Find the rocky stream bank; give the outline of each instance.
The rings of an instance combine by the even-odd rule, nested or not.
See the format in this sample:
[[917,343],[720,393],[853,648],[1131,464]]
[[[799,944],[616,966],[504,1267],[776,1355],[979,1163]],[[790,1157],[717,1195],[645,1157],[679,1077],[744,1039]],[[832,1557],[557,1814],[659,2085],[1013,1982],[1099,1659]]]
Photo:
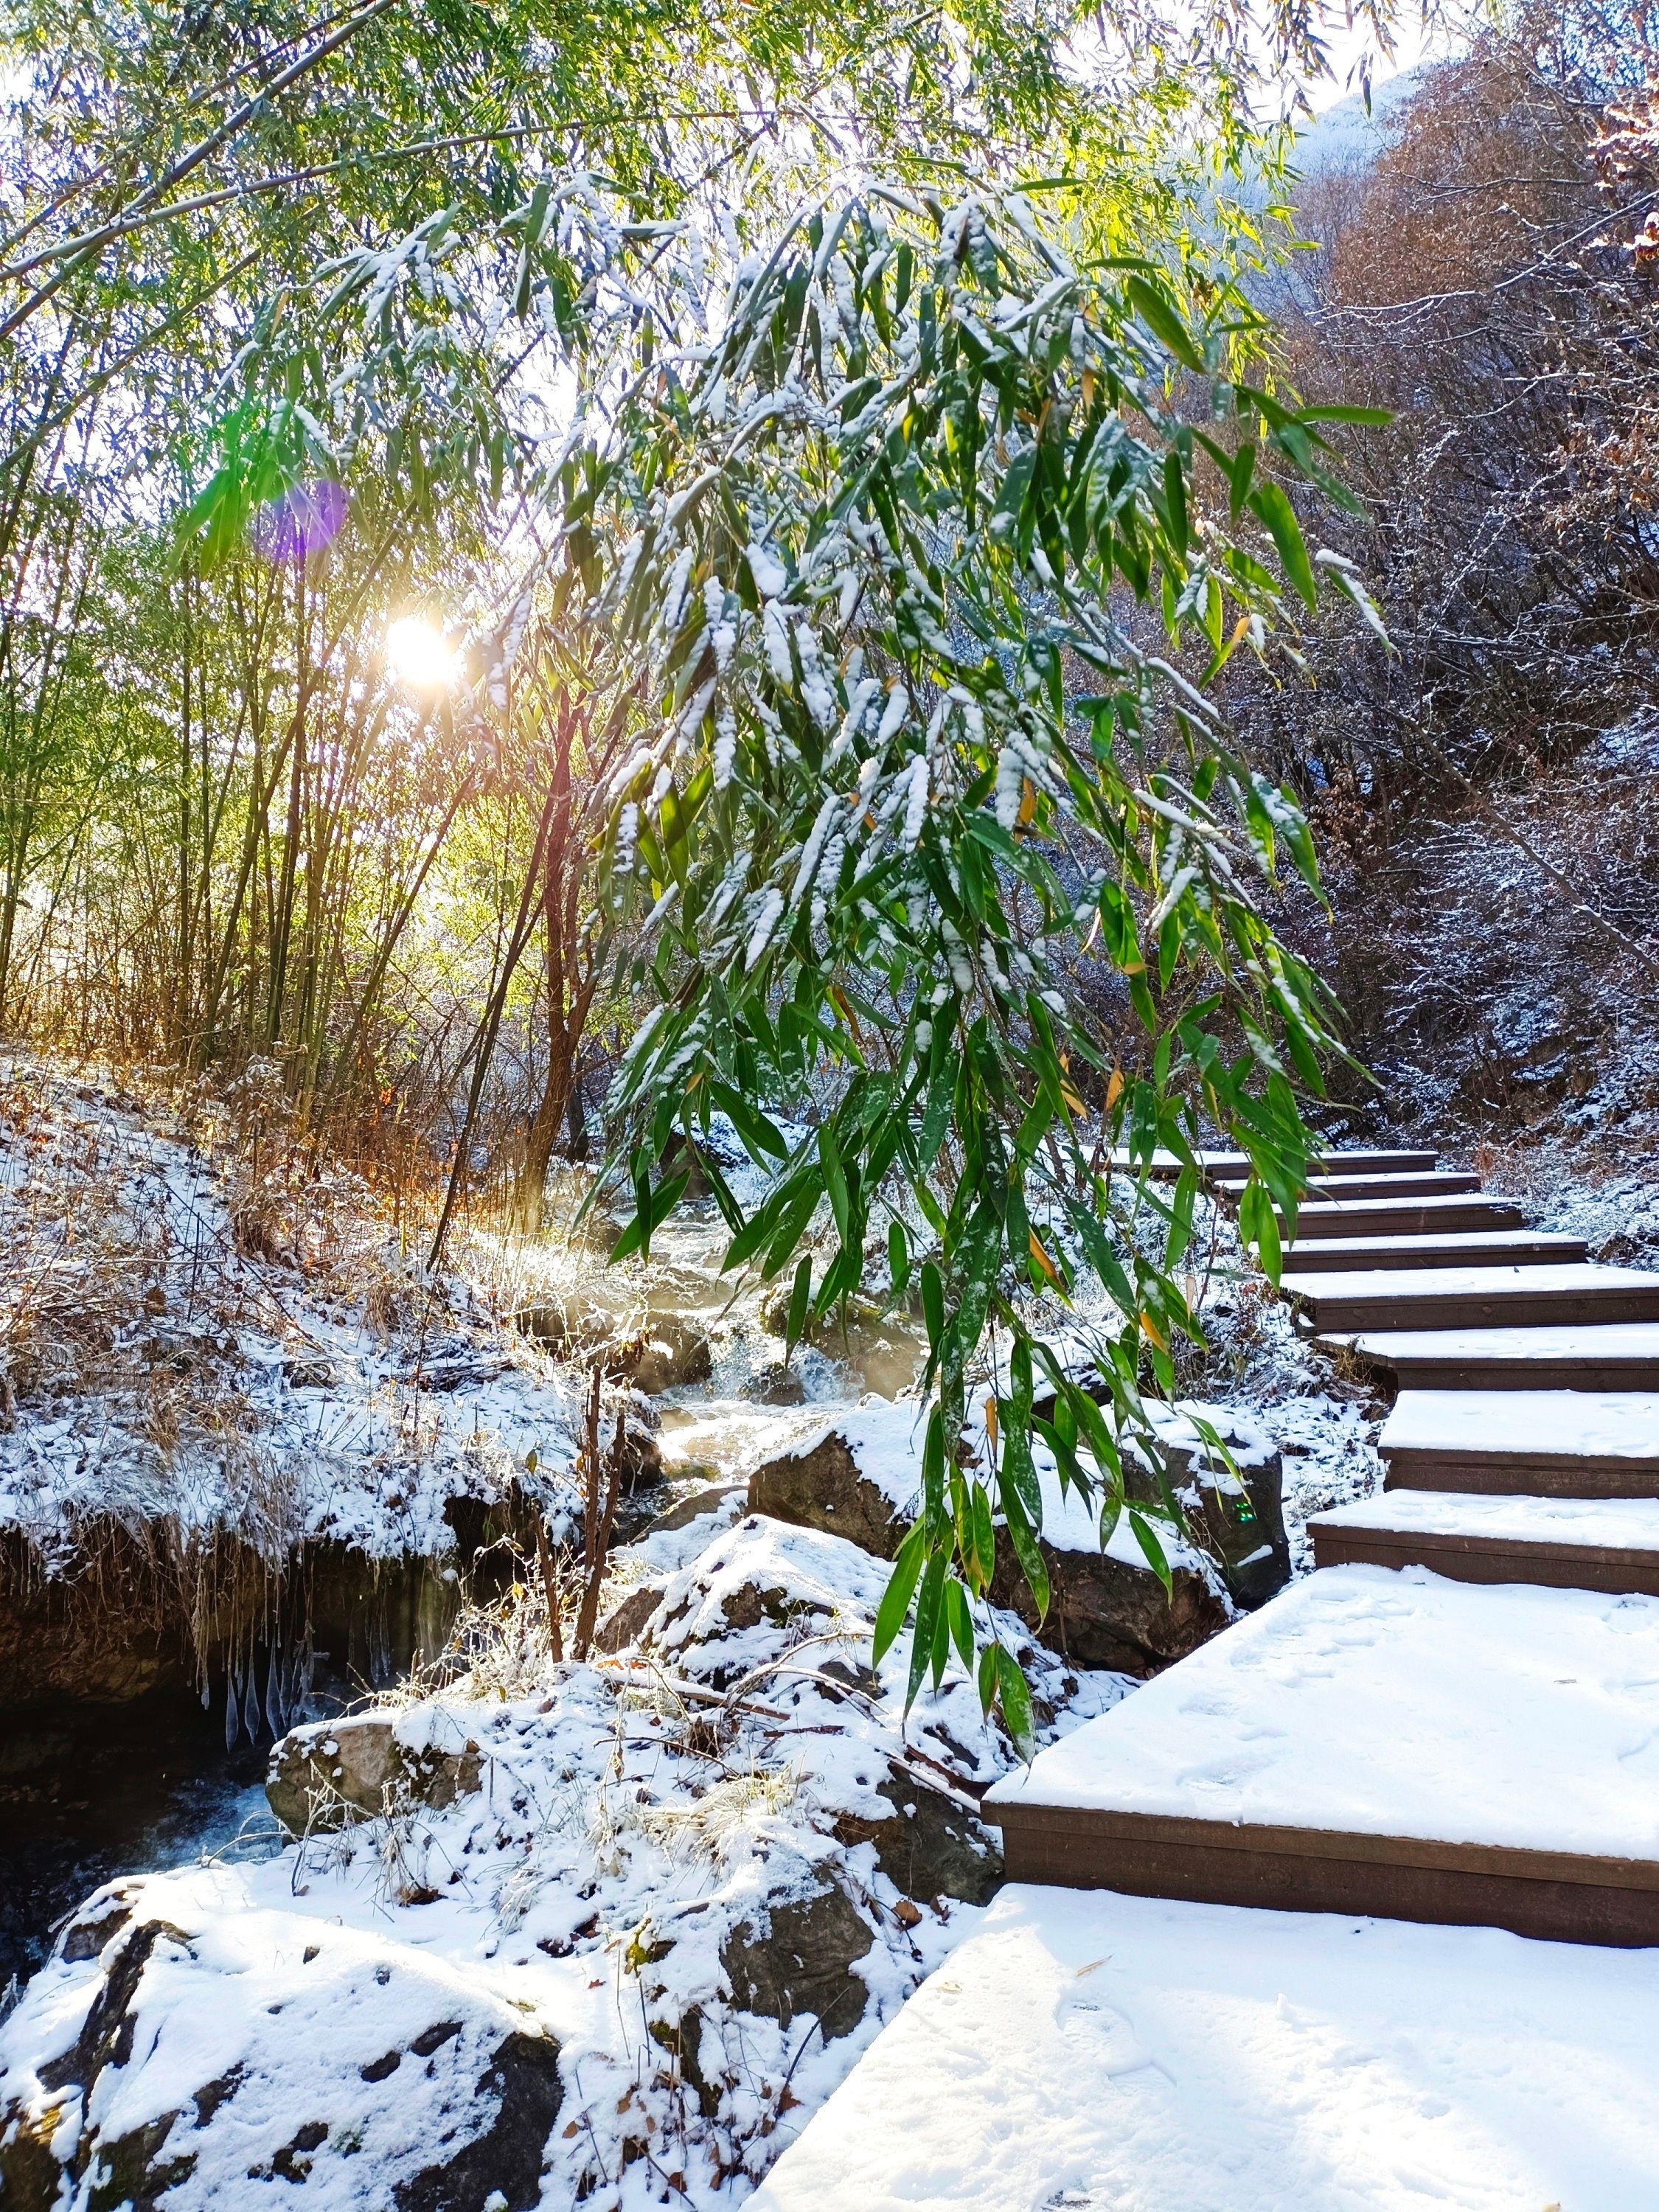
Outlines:
[[[38,1752],[0,1769],[20,1884],[3,1934],[32,1979],[0,2029],[0,2178],[8,2212],[185,2212],[228,2189],[281,2180],[318,2206],[513,2212],[534,2203],[733,2204],[995,1890],[1000,1866],[977,1801],[1016,1754],[957,1662],[907,1711],[903,1648],[870,1667],[872,1617],[920,1480],[914,1323],[872,1309],[789,1357],[762,1293],[735,1300],[718,1273],[719,1224],[691,1214],[628,1277],[553,1247],[494,1272],[488,1251],[434,1303],[376,1230],[319,1233],[319,1200],[253,1209],[234,1174],[130,1100],[55,1091],[31,1120],[13,1104],[2,1227],[32,1250],[56,1320],[15,1327],[7,1355],[13,1425],[0,1434],[1,1703]],[[1234,1379],[1272,1367],[1275,1405],[1208,1402],[1243,1482],[1212,1466],[1180,1407],[1159,1415],[1192,1534],[1172,1547],[1170,1598],[1121,1530],[1107,1541],[1045,1468],[1053,1607],[1040,1625],[1012,1580],[992,1592],[997,1632],[1022,1656],[1043,1740],[1085,1719],[1267,1595],[1290,1569],[1301,1507],[1370,1480],[1364,1407],[1328,1391],[1241,1287]],[[629,1487],[590,1662],[551,1660],[535,1533],[576,1533],[579,1411],[594,1365],[633,1444]],[[88,1231],[73,1158],[129,1194]],[[119,1311],[79,1321],[119,1280]]]

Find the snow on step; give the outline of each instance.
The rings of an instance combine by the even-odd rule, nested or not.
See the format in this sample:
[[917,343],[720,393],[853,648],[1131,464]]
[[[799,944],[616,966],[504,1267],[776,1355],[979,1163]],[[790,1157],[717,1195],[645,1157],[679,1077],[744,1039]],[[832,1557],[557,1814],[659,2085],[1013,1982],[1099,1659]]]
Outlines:
[[1435,1390],[1539,1389],[1588,1391],[1659,1390],[1659,1322],[1633,1322],[1416,1331],[1367,1331],[1321,1337],[1329,1350],[1349,1352],[1363,1364],[1385,1370],[1399,1388]]
[[1416,1565],[1458,1580],[1478,1583],[1526,1582],[1613,1592],[1659,1593],[1659,1498],[1566,1498],[1419,1490],[1391,1490],[1382,1495],[1333,1510],[1309,1522],[1308,1531],[1319,1567],[1359,1564],[1398,1569]]
[[[1345,1177],[1316,1176],[1309,1180],[1307,1196],[1317,1200],[1404,1200],[1479,1194],[1480,1188],[1480,1177],[1471,1172],[1437,1171],[1392,1174],[1358,1174]],[[1215,1187],[1224,1194],[1236,1195],[1245,1187],[1243,1176],[1218,1177]]]
[[1298,1224],[1298,1237],[1284,1253],[1285,1272],[1313,1273],[1418,1268],[1438,1266],[1533,1265],[1582,1261],[1589,1251],[1584,1239],[1524,1230],[1492,1233],[1439,1233],[1303,1239]]
[[1504,1389],[1437,1391],[1410,1389],[1401,1392],[1379,1438],[1391,1486],[1510,1492],[1528,1490],[1568,1496],[1643,1497],[1659,1494],[1659,1393]]
[[[1316,1171],[1326,1177],[1431,1170],[1438,1156],[1431,1151],[1357,1150],[1334,1152],[1318,1157],[1313,1164]],[[1200,1148],[1194,1156],[1202,1170],[1209,1176],[1247,1177],[1252,1164],[1244,1152]],[[1179,1174],[1183,1164],[1173,1152],[1160,1149],[1155,1152],[1148,1171],[1153,1177],[1172,1179]],[[1136,1172],[1127,1147],[1118,1147],[1112,1154],[1112,1168],[1118,1172]]]
[[1659,2189],[1659,1954],[1534,1943],[1487,1929],[1440,1929],[1009,1886],[984,1921],[905,2006],[749,2200],[752,2212],[1652,2212]]
[[1480,1589],[1421,1571],[1352,1566],[1320,1570],[992,1789],[985,1816],[1000,1821],[1010,1878],[1232,1904],[1510,1927],[1521,1934],[1600,1943],[1659,1943],[1659,1599],[1514,1584]]
[[1321,1331],[1467,1328],[1492,1322],[1516,1324],[1659,1320],[1659,1272],[1585,1262],[1497,1268],[1423,1268],[1406,1279],[1385,1271],[1283,1275],[1282,1286]]
[[1478,1194],[1462,1194],[1413,1199],[1318,1200],[1304,1204],[1297,1213],[1297,1240],[1431,1234],[1440,1231],[1505,1231],[1526,1227],[1522,1209],[1513,1204]]

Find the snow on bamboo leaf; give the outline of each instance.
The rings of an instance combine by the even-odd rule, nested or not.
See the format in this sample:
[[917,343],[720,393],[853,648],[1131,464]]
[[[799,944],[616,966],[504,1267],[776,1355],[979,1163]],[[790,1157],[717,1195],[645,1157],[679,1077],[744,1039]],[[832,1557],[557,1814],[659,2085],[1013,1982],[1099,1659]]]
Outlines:
[[[673,379],[646,374],[587,463],[568,532],[568,614],[635,672],[640,700],[682,699],[614,787],[617,808],[638,802],[673,753],[673,896],[623,864],[646,839],[644,820],[617,823],[615,896],[656,934],[648,976],[663,1025],[617,1069],[611,1185],[644,1193],[643,1247],[680,1148],[696,1157],[723,1096],[790,1129],[768,1189],[736,1213],[727,1265],[795,1273],[790,1327],[854,1294],[899,1297],[918,1278],[929,1341],[929,1485],[877,1624],[884,1650],[912,1614],[912,1692],[971,1647],[999,1547],[1012,1547],[1042,1605],[1045,1468],[1117,1524],[1130,1443],[1157,1468],[1162,1449],[1139,1393],[1173,1388],[1173,1335],[1199,1328],[1176,1276],[1191,1215],[1153,1250],[1135,1224],[1170,1207],[1101,1167],[1114,1143],[1190,1155],[1203,1118],[1293,1193],[1310,1151],[1286,1066],[1311,1085],[1334,1044],[1330,1000],[1254,902],[1282,847],[1316,883],[1300,811],[1225,745],[1219,706],[1191,679],[1232,629],[1271,655],[1290,594],[1349,596],[1347,573],[1310,560],[1279,484],[1221,478],[1216,501],[1188,463],[1196,423],[1224,449],[1267,447],[1270,428],[1246,380],[1206,370],[1249,346],[1254,314],[1219,272],[1192,288],[1073,263],[1031,204],[981,197],[932,208],[886,190],[802,219],[750,263]],[[1061,1359],[1042,1336],[1049,1309],[1091,1277],[1112,1316]],[[981,1688],[1022,1742],[1031,1722],[1015,1660],[999,1645],[981,1663]],[[1115,966],[1146,1040],[1139,1051],[1078,978],[1097,962]],[[1167,1573],[1170,1494],[1132,1516],[1149,1571]],[[827,1273],[798,1251],[827,1196],[839,1248]],[[1258,1183],[1245,1230],[1276,1264],[1275,1208]],[[627,565],[627,605],[660,611],[631,627],[605,567]],[[1054,1389],[1054,1418],[1032,1411],[1036,1367]],[[869,1219],[881,1205],[895,1223],[866,1258]]]

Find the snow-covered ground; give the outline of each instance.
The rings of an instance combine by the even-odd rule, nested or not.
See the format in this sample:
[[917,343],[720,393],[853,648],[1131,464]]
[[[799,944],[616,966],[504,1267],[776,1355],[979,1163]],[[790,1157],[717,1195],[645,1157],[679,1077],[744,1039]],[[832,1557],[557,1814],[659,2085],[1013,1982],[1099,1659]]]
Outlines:
[[913,2212],[1651,2212],[1659,2169],[1659,1954],[1530,1942],[1494,1929],[1433,1927],[1010,1886],[981,1927],[927,1983],[751,2201],[752,2212],[860,2212],[896,2204]]
[[[869,1636],[886,1565],[839,1537],[744,1515],[747,1470],[838,1427],[863,1474],[902,1516],[915,1498],[920,1439],[913,1404],[887,1402],[915,1368],[917,1325],[873,1306],[787,1361],[768,1297],[719,1278],[720,1226],[694,1210],[665,1226],[648,1266],[605,1274],[592,1241],[511,1245],[477,1228],[456,1243],[456,1274],[433,1292],[361,1188],[302,1186],[110,1089],[12,1070],[0,1223],[17,1268],[4,1348],[15,1425],[0,1436],[0,1514],[52,1556],[90,1512],[173,1517],[182,1528],[335,1534],[382,1555],[446,1542],[445,1503],[519,1482],[556,1516],[568,1503],[580,1377],[500,1326],[503,1312],[543,1306],[573,1328],[658,1320],[681,1368],[653,1400],[670,1501],[714,1485],[727,1494],[617,1553],[605,1604],[629,1604],[629,1631],[592,1666],[550,1663],[535,1589],[465,1620],[454,1650],[470,1670],[369,1709],[405,1740],[448,1747],[479,1782],[441,1807],[398,1783],[379,1818],[288,1843],[265,1821],[208,1863],[134,1878],[84,1907],[0,2034],[0,2166],[27,2212],[76,2212],[117,2185],[138,2205],[166,2174],[167,2212],[284,2178],[325,2206],[518,2212],[520,2204],[739,2203],[916,1988],[980,1923],[997,1870],[976,1803],[1015,1755],[957,1665],[904,1716],[904,1643],[872,1674]],[[1206,1218],[1206,1350],[1182,1355],[1177,1384],[1257,1468],[1282,1455],[1286,1526],[1298,1561],[1308,1515],[1376,1489],[1378,1404],[1296,1334],[1285,1310]],[[1106,1712],[1132,1684],[1068,1666],[1005,1613],[997,1624],[1029,1668],[1045,1741]],[[1097,1540],[1050,1480],[1051,1537],[1082,1550]],[[508,2106],[548,2122],[535,2145],[506,2140]],[[1117,1528],[1110,1558],[1145,1571],[1129,1528]],[[174,1371],[180,1385],[165,1427],[155,1401]]]
[[[168,2212],[190,2212],[270,2173],[307,2180],[307,2203],[350,2208],[438,2203],[483,2212],[541,2202],[610,2207],[735,2203],[968,1927],[998,1878],[975,1801],[1015,1756],[957,1666],[903,1718],[903,1653],[869,1672],[870,1632],[887,1570],[853,1544],[720,1507],[699,1523],[648,1539],[642,1562],[662,1594],[634,1644],[596,1666],[550,1666],[538,1650],[515,1671],[507,1635],[474,1674],[397,1717],[409,1741],[476,1747],[478,1786],[440,1811],[405,1801],[369,1825],[116,1887],[89,1903],[0,2033],[0,2173],[23,2174],[28,2145],[50,2146],[51,2203],[60,2167],[71,2176],[63,2209],[100,2202],[98,2176],[116,2169],[137,2202],[169,2172]],[[1030,1672],[1047,1735],[1100,1712],[1128,1687],[1120,1677],[1079,1674],[1000,1621]],[[544,2123],[547,2172],[492,2137],[511,2088]]]
[[180,1544],[226,1530],[275,1558],[305,1537],[328,1536],[374,1557],[446,1552],[454,1541],[443,1508],[458,1494],[494,1498],[514,1481],[539,1493],[552,1514],[568,1508],[581,1379],[501,1329],[460,1278],[428,1285],[363,1187],[347,1178],[304,1176],[280,1147],[206,1144],[155,1105],[30,1061],[0,1071],[0,1527],[19,1529],[49,1569],[73,1560],[79,1530],[94,1516],[169,1531]]

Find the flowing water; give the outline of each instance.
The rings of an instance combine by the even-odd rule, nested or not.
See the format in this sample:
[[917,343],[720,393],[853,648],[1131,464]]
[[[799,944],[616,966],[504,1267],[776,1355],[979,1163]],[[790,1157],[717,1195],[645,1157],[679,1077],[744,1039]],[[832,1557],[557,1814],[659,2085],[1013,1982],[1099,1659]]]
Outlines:
[[204,1711],[196,1698],[167,1693],[114,1706],[62,1705],[49,1711],[8,1715],[0,1740],[0,1990],[34,1971],[50,1949],[54,1926],[92,1890],[117,1875],[191,1863],[204,1852],[247,1847],[276,1833],[263,1796],[264,1753],[246,1745],[227,1753],[222,1713]]

